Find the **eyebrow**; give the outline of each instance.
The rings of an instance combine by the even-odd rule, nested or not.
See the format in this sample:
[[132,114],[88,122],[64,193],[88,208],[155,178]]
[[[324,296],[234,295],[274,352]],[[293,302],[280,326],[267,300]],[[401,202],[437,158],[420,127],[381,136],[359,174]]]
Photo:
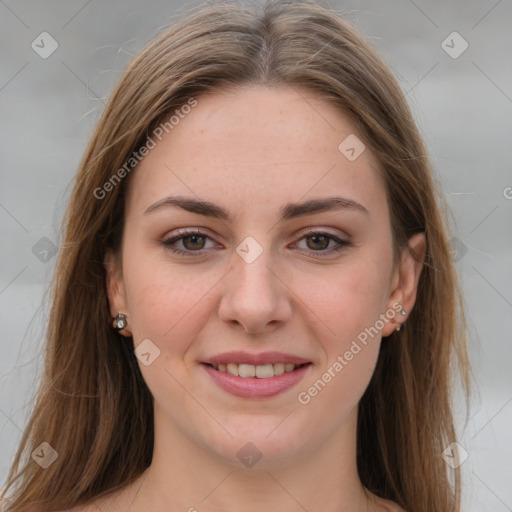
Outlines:
[[[280,211],[280,220],[289,220],[297,217],[316,214],[337,209],[359,211],[369,215],[368,210],[362,205],[352,200],[336,196],[311,200],[299,203],[289,203],[282,207]],[[230,215],[227,210],[211,202],[197,199],[180,196],[169,196],[158,201],[147,208],[144,213],[145,215],[161,209],[165,207],[178,207],[189,212],[198,214],[223,220],[230,220]]]

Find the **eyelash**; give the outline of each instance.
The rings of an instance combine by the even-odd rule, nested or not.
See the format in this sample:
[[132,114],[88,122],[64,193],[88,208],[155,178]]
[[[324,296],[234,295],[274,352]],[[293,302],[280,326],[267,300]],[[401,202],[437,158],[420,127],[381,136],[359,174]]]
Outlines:
[[[198,230],[180,230],[178,235],[176,235],[162,241],[163,245],[175,254],[189,256],[203,256],[206,250],[199,250],[195,251],[191,250],[184,250],[176,248],[174,244],[179,241],[194,235],[206,238],[211,240],[211,238],[205,233]],[[327,238],[337,243],[338,245],[329,249],[315,251],[310,249],[309,251],[317,256],[322,257],[343,251],[343,250],[352,245],[349,241],[341,239],[325,231],[311,229],[302,233],[302,237],[297,241],[314,236],[322,236]]]

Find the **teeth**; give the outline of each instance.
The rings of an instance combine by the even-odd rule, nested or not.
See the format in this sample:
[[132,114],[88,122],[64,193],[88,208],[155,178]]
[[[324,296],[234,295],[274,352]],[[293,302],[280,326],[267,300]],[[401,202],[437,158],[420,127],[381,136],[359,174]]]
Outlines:
[[269,378],[293,371],[295,369],[299,366],[291,363],[280,363],[260,365],[242,364],[236,364],[232,363],[222,364],[214,365],[214,368],[222,372],[228,373],[235,376],[239,376],[245,378]]
[[275,375],[280,375],[284,373],[285,371],[285,364],[283,363],[277,363],[273,365],[274,376]]
[[274,371],[273,366],[272,364],[268,364],[266,365],[259,365],[254,367],[255,369],[255,376],[259,378],[270,378],[274,376]]
[[233,375],[238,376],[238,366],[240,365],[234,364],[227,364],[227,373],[229,373]]
[[241,377],[246,377],[244,378],[251,377],[255,377],[256,375],[256,366],[247,364],[241,364],[239,365],[238,366],[238,375]]

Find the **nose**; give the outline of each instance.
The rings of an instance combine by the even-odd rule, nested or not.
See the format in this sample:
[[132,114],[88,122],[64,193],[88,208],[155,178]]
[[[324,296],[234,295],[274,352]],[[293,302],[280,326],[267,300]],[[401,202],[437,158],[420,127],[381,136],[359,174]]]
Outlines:
[[249,263],[234,253],[234,266],[224,281],[224,292],[220,301],[218,313],[221,320],[236,328],[243,328],[246,333],[263,333],[277,328],[287,322],[292,314],[291,291],[285,286],[283,277],[279,275],[279,271],[264,251],[255,261]]

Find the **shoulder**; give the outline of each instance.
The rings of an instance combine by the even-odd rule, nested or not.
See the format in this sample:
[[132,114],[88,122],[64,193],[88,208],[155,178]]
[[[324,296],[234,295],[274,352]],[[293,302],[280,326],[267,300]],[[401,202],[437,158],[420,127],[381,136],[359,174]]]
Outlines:
[[388,512],[407,512],[397,504],[394,502],[389,501],[385,506],[386,506],[385,511]]
[[117,512],[118,508],[109,508],[107,504],[99,505],[94,504],[96,503],[89,503],[82,505],[78,505],[70,509],[59,511],[60,512],[113,512]]
[[387,512],[407,512],[397,504],[395,502],[387,501],[386,501],[384,510]]
[[144,475],[141,475],[130,483],[116,490],[112,490],[94,498],[88,503],[77,505],[71,509],[58,511],[59,512],[126,512],[129,508],[140,486],[140,482]]
[[375,500],[379,507],[379,511],[384,512],[407,512],[402,508],[396,503],[392,501],[382,498],[378,497],[377,496]]
[[116,496],[109,496],[101,498],[97,498],[90,502],[81,505],[77,505],[74,507],[67,510],[60,510],[59,512],[119,512],[127,509],[124,509],[120,499],[123,497],[118,495]]
[[102,510],[95,505],[91,503],[88,504],[80,505],[78,505],[70,509],[59,511],[60,512],[98,512]]
[[77,506],[70,509],[66,509],[57,511],[58,512],[90,512],[91,509],[89,507],[91,506]]

